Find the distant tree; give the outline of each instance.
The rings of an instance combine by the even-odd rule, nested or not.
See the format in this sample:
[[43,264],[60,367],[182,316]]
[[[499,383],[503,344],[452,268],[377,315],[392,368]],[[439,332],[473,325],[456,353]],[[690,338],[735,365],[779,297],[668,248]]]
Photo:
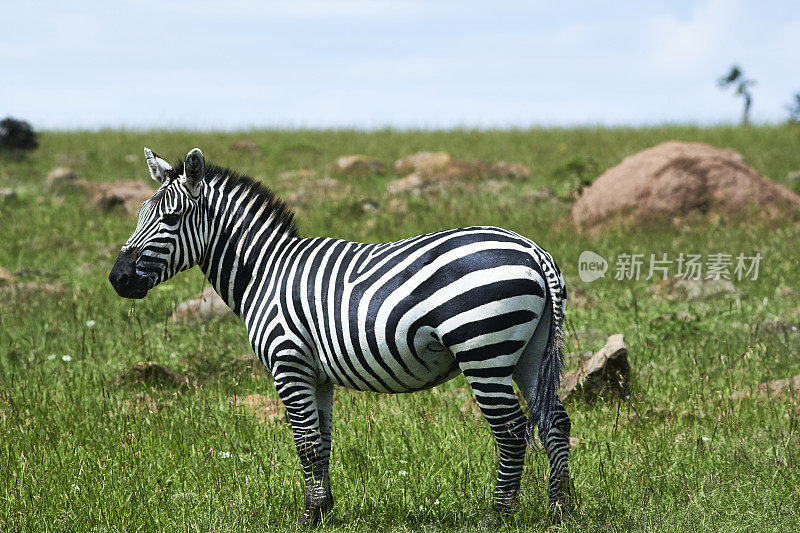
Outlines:
[[0,121],[0,150],[5,149],[20,150],[32,150],[38,147],[38,136],[29,123],[8,117]]
[[797,123],[800,122],[800,92],[795,93],[792,103],[786,107],[789,113],[789,121]]
[[742,70],[738,65],[733,65],[727,75],[718,79],[718,84],[721,89],[726,89],[729,87],[735,87],[735,94],[740,95],[744,98],[744,106],[742,120],[743,125],[749,125],[749,114],[752,102],[752,95],[749,89],[756,84],[756,80],[746,79]]

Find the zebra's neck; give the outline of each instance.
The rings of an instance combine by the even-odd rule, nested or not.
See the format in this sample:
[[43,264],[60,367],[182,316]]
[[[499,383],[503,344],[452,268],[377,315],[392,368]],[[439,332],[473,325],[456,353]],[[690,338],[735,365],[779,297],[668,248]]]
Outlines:
[[264,186],[249,177],[241,176],[225,169],[213,168],[211,175],[207,170],[204,195],[205,216],[207,225],[205,253],[200,263],[201,270],[217,292],[235,313],[241,317],[243,300],[246,291],[254,277],[255,270],[270,272],[270,265],[264,264],[276,255],[270,253],[298,238],[290,210]]

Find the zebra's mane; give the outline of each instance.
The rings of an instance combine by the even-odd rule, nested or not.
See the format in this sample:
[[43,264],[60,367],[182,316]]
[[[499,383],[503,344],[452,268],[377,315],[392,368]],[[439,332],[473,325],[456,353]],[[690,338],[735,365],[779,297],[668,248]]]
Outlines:
[[[223,167],[205,162],[204,182],[211,187],[220,191],[224,195],[228,194],[239,185],[246,193],[248,198],[255,199],[249,209],[244,208],[248,202],[241,203],[239,215],[243,218],[251,217],[264,205],[264,209],[259,219],[266,222],[272,216],[271,226],[285,234],[295,237],[299,235],[293,211],[282,199],[277,196],[263,183],[251,177]],[[183,174],[184,170],[184,161],[180,159],[168,174],[168,178],[173,179]]]

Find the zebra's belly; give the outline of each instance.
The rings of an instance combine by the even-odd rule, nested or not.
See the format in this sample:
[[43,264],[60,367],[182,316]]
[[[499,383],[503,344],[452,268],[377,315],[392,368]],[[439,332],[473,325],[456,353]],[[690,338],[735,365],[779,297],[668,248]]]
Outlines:
[[[412,392],[429,388],[458,376],[461,372],[454,355],[446,348],[434,340],[430,339],[425,342],[416,342],[413,350],[409,347],[402,348],[394,354],[384,346],[378,353],[373,353],[368,356],[374,366],[374,371],[378,372],[382,379],[359,379],[360,376],[365,376],[370,373],[366,368],[345,374],[331,371],[329,378],[337,385],[358,390],[389,393]],[[329,360],[324,366],[330,368],[337,364]]]

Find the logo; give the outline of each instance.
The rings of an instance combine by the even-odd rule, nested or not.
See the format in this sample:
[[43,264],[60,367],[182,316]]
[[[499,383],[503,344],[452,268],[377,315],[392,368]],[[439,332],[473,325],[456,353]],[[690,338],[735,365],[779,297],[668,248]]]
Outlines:
[[585,250],[580,254],[578,262],[578,270],[580,278],[583,282],[588,283],[592,282],[604,276],[608,268],[608,263],[603,257],[593,251]]

